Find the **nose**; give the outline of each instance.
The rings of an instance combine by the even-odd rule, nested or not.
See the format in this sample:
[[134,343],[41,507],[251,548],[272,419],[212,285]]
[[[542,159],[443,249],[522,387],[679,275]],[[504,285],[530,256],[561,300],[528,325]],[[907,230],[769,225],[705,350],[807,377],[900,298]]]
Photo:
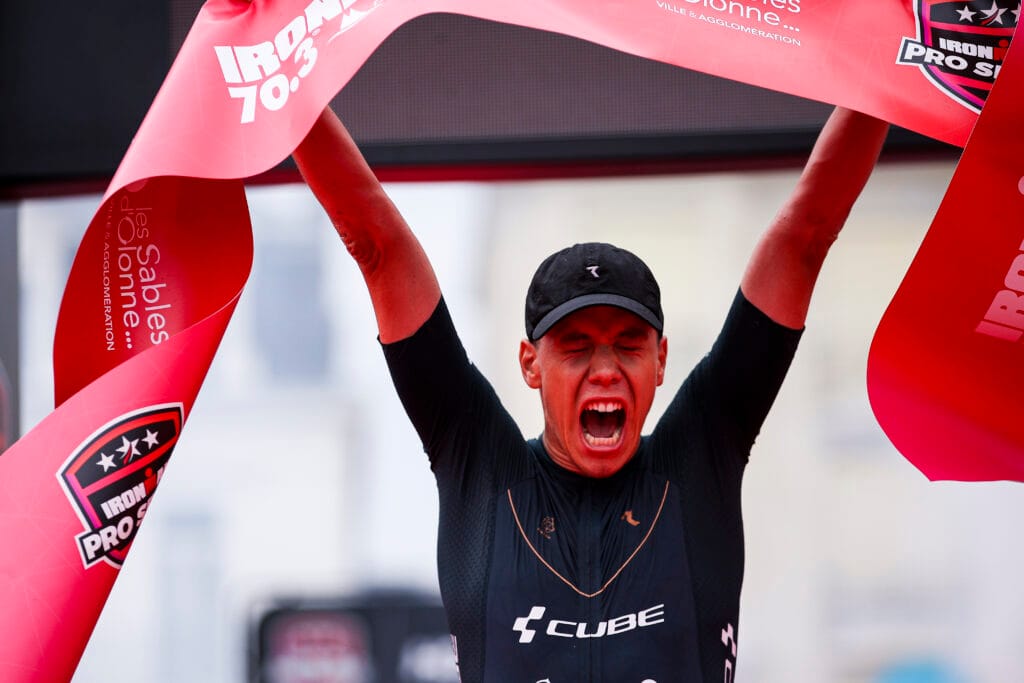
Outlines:
[[591,383],[607,386],[618,382],[622,375],[615,352],[610,346],[598,345],[592,354],[588,378]]

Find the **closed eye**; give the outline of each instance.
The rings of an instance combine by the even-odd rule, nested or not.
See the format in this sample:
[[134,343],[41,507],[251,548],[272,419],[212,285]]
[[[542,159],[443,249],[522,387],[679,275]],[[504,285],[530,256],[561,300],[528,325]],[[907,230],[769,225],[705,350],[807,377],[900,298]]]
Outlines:
[[632,353],[643,351],[646,345],[648,335],[646,331],[632,330],[626,332],[619,336],[616,342],[616,346],[621,350]]
[[591,342],[588,336],[583,335],[573,334],[558,339],[558,347],[561,352],[569,354],[576,354],[585,352],[591,348]]

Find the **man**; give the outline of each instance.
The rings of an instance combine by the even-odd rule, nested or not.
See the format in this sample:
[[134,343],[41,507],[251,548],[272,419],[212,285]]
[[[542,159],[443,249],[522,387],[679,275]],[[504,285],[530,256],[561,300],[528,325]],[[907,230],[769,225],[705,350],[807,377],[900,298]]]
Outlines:
[[540,392],[545,428],[540,438],[526,441],[485,380],[467,358],[452,325],[429,261],[337,118],[326,110],[294,155],[300,169],[362,271],[375,309],[379,334],[396,388],[429,456],[440,494],[439,579],[462,681],[659,683],[733,680],[744,555],[739,487],[750,449],[789,366],[821,265],[875,164],[889,126],[883,121],[838,108],[824,127],[795,190],[757,244],[723,328],[711,352],[692,370],[650,436],[639,433],[664,375],[667,350],[659,290],[651,271],[634,255],[606,244],[575,245],[547,258],[537,270],[526,297],[526,338],[520,345],[521,371],[526,384]]

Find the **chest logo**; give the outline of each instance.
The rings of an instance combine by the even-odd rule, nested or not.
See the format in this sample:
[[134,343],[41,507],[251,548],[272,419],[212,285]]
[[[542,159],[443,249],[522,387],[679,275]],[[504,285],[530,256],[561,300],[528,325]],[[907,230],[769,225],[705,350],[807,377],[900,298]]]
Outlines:
[[632,510],[626,510],[624,514],[619,519],[626,521],[630,526],[637,526],[641,523],[635,519],[634,519],[633,515]]
[[541,523],[537,530],[545,539],[550,539],[556,530],[554,517],[546,516],[541,521]]
[[[669,490],[669,482],[666,480],[660,502],[654,517],[644,535],[635,548],[612,575],[606,580],[600,588],[592,592],[585,592],[564,576],[547,561],[532,543],[521,522],[512,495],[512,489],[507,490],[507,497],[516,527],[526,545],[543,566],[579,595],[588,598],[592,598],[601,594],[616,580],[642,549],[650,537],[660,518]],[[629,517],[626,521],[637,526],[640,522],[632,521],[631,511],[627,511]],[[547,538],[551,537],[544,532],[544,519],[538,531]],[[553,533],[554,521],[551,517],[551,532]]]
[[[659,604],[635,613],[629,613],[593,624],[559,619],[549,619],[546,623],[539,621],[545,616],[546,606],[533,606],[527,616],[515,618],[512,630],[520,634],[518,643],[525,644],[533,642],[537,631],[541,630],[547,636],[572,639],[597,638],[616,635],[636,629],[656,625],[665,621],[665,604]],[[534,625],[538,628],[530,628],[531,622],[541,622]]]

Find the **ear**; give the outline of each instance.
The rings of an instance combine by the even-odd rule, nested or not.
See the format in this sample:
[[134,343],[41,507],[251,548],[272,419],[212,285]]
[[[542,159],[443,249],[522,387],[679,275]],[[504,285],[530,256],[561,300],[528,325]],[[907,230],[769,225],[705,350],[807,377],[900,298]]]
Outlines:
[[519,358],[522,375],[524,380],[529,387],[535,389],[539,389],[541,385],[538,357],[536,345],[523,338],[520,345]]
[[667,338],[663,335],[658,342],[658,355],[657,353],[658,362],[657,377],[656,375],[657,382],[656,386],[661,386],[664,380],[667,357]]

